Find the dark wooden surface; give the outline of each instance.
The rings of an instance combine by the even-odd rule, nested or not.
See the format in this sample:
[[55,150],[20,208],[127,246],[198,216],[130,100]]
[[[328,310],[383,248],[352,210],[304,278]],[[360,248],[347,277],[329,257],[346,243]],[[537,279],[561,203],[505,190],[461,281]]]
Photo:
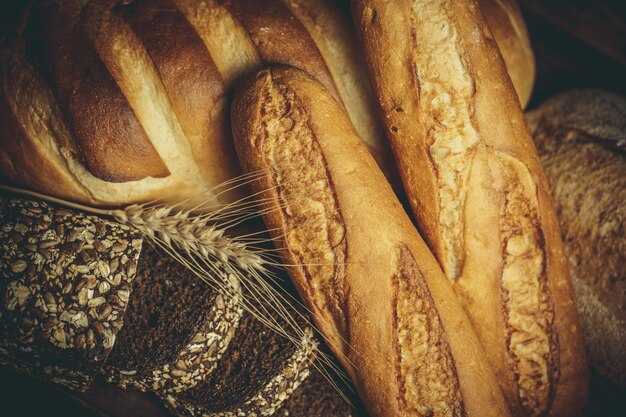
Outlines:
[[0,368],[0,411],[0,416],[7,417],[139,417],[173,417],[155,396],[147,394],[134,390],[125,390],[107,383],[101,379],[97,379],[86,393],[78,393],[54,384],[35,380],[29,377]]
[[[626,94],[626,0],[521,0],[522,8],[528,25],[532,43],[537,57],[537,82],[529,108],[535,107],[553,94],[572,88],[600,88]],[[57,416],[70,417],[166,417],[170,416],[155,397],[130,390],[121,390],[98,379],[86,394],[73,393],[60,387],[38,381],[4,370],[0,370],[0,397],[3,417]],[[590,398],[584,413],[585,417],[610,417],[626,415],[626,392],[617,387],[598,375],[593,373]],[[346,4],[342,1],[342,9],[347,10]]]
[[551,24],[603,53],[617,62],[626,65],[626,1],[620,0],[518,0],[526,10],[541,17]]

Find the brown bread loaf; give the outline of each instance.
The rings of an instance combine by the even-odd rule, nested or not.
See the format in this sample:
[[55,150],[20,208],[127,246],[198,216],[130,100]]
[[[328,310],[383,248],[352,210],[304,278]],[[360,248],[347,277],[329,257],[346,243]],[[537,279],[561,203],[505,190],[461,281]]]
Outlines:
[[535,80],[536,71],[534,54],[532,50],[527,28],[519,6],[516,0],[477,0],[501,53],[509,76],[515,89],[522,108],[526,107],[531,97]]
[[367,0],[352,2],[357,31],[362,40],[371,77],[384,117],[388,134],[413,213],[422,233],[454,287],[480,338],[513,414],[517,416],[575,416],[585,402],[588,382],[587,367],[580,324],[567,271],[568,267],[548,186],[516,95],[493,37],[475,0],[393,2]]
[[348,111],[363,138],[378,155],[385,144],[380,127],[372,111],[371,96],[348,22],[329,0],[270,0],[259,2],[240,0],[36,0],[19,19],[14,19],[12,28],[3,28],[3,46],[0,52],[3,77],[0,92],[0,173],[31,188],[54,195],[100,205],[124,204],[157,199],[176,200],[203,192],[203,202],[226,203],[240,195],[236,190],[219,195],[209,189],[240,174],[228,129],[227,105],[231,92],[240,77],[267,63],[291,64],[309,72],[325,84]]
[[323,86],[301,71],[293,69],[271,69],[262,71],[238,90],[231,112],[234,139],[240,161],[245,172],[263,172],[261,179],[253,183],[253,189],[268,206],[264,217],[297,289],[311,311],[318,327],[354,382],[358,392],[372,416],[507,416],[508,410],[476,335],[436,261],[410,221],[389,185],[358,137],[345,113]]
[[205,377],[202,382],[191,388],[178,393],[159,393],[167,406],[174,414],[187,417],[217,417],[268,416],[273,414],[307,377],[313,368],[318,342],[313,336],[313,329],[307,325],[303,325],[302,337],[298,344],[279,335],[251,315],[245,312],[241,320],[230,345],[213,372]]
[[281,417],[365,417],[363,412],[356,411],[352,405],[341,396],[335,387],[331,385],[324,375],[319,371],[314,369],[295,391],[293,391],[289,397],[276,412],[273,416]]
[[240,302],[240,283],[234,275],[228,275],[219,265],[215,265],[213,278],[222,282],[225,288],[230,288],[231,294],[225,296],[214,286],[204,282],[189,269],[168,255],[147,245],[140,256],[124,326],[118,335],[117,342],[104,367],[103,373],[109,382],[114,382],[125,388],[134,387],[144,391],[153,391],[161,393],[178,392],[191,388],[206,378],[215,367],[231,341],[242,313]]
[[120,224],[51,205],[40,201],[1,198],[0,204],[0,363],[39,378],[59,383],[74,389],[85,390],[105,362],[115,343],[117,335],[122,326],[125,312],[132,289],[131,284],[136,274],[137,262],[142,246],[142,239],[137,233]]
[[591,365],[600,373],[626,389],[626,98],[613,93],[597,90],[572,90],[555,96],[527,115],[530,128],[536,143],[554,198],[582,323]]

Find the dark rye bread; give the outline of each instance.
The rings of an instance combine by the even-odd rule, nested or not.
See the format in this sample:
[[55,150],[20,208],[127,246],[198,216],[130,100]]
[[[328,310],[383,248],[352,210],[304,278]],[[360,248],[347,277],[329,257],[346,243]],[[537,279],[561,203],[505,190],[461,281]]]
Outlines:
[[214,371],[204,381],[193,388],[176,395],[169,395],[164,397],[167,406],[175,415],[196,417],[265,416],[273,414],[309,373],[317,346],[312,329],[307,326],[298,346],[288,340],[281,337],[246,312],[241,320],[239,327],[226,353]]
[[571,276],[591,364],[598,372],[626,388],[626,283],[626,97],[614,93],[597,90],[572,90],[560,94],[548,100],[527,116],[553,195],[571,272]]
[[282,405],[280,409],[273,415],[276,417],[350,417],[365,416],[365,412],[355,410],[340,394],[335,387],[333,387],[322,373],[315,368],[309,375]]
[[239,283],[236,277],[224,274],[219,279],[232,290],[229,296],[222,295],[219,290],[207,284],[174,259],[151,247],[146,247],[139,261],[137,275],[133,285],[133,297],[130,301],[124,326],[119,335],[118,341],[105,367],[105,374],[109,382],[114,382],[123,387],[132,386],[144,391],[176,392],[191,388],[206,377],[213,369],[231,341],[242,313],[239,298]]
[[142,243],[140,236],[121,224],[52,206],[44,202],[16,199],[0,199],[0,291],[2,296],[0,304],[0,364],[45,380],[49,380],[79,390],[85,390],[109,355],[120,329],[131,291]]

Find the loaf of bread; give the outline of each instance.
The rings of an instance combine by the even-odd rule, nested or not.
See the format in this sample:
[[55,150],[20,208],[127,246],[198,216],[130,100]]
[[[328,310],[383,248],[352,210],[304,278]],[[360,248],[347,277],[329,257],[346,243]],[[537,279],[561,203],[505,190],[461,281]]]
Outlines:
[[555,96],[527,115],[529,126],[535,140],[554,198],[583,328],[591,365],[601,374],[626,389],[626,98],[617,94],[596,90],[573,90]]
[[348,21],[329,0],[270,0],[259,2],[240,0],[35,0],[22,16],[13,20],[12,28],[3,28],[3,46],[0,52],[3,78],[0,93],[0,174],[41,192],[98,205],[120,205],[138,201],[177,200],[202,193],[202,203],[226,203],[240,196],[241,187],[221,194],[212,188],[240,174],[230,136],[227,107],[231,90],[241,77],[267,63],[287,64],[302,68],[320,80],[345,107],[362,137],[376,154],[385,155],[380,148],[386,145],[381,126],[374,114],[370,91]]
[[118,335],[117,342],[104,367],[103,373],[109,382],[114,382],[125,388],[132,387],[145,391],[154,391],[162,394],[187,390],[206,379],[216,366],[236,332],[242,312],[239,283],[234,275],[229,276],[221,268],[216,268],[214,279],[221,280],[224,288],[230,288],[231,294],[224,295],[214,286],[207,285],[190,270],[168,255],[147,245],[141,254],[123,327]]
[[[206,284],[173,258],[143,242],[137,233],[117,223],[37,201],[0,198],[0,365],[78,390],[87,390],[96,374],[102,373],[107,380],[123,387],[151,391],[163,398],[176,415],[272,415],[293,393],[302,396],[300,385],[319,364],[314,362],[318,344],[311,327],[300,320],[303,338],[295,345],[246,313],[241,322],[240,285],[236,277],[223,275],[219,264],[212,270],[231,292],[224,294]],[[349,406],[326,380],[318,376],[306,386],[314,386],[326,393],[316,404],[349,411]],[[292,401],[290,406],[306,415],[307,405]]]
[[341,396],[335,387],[331,385],[324,375],[316,369],[313,369],[297,389],[293,391],[289,397],[273,415],[277,417],[352,417],[365,416],[361,410],[357,410]]
[[477,0],[501,53],[509,76],[515,89],[522,108],[526,107],[532,94],[536,74],[534,54],[531,45],[526,25],[520,9],[517,0]]
[[357,31],[362,40],[368,66],[406,193],[419,228],[456,291],[480,338],[513,414],[517,416],[575,416],[586,400],[588,373],[580,326],[567,269],[567,263],[547,183],[517,98],[494,39],[475,0],[424,1],[413,4],[393,4],[380,0],[352,1]]
[[85,390],[107,359],[122,326],[143,241],[137,233],[117,223],[52,206],[43,202],[2,198],[0,202],[0,289],[2,297],[0,305],[0,363],[38,378],[52,381],[79,390]]
[[158,392],[171,412],[182,417],[216,417],[271,416],[302,382],[309,374],[312,369],[318,343],[313,336],[313,329],[309,326],[301,323],[304,329],[302,338],[297,344],[279,335],[247,312],[243,316],[228,350],[218,363],[216,369],[193,388],[177,393],[169,393]]
[[239,87],[231,111],[233,134],[239,159],[245,172],[265,173],[251,188],[266,205],[265,221],[295,284],[327,342],[351,377],[371,416],[507,416],[507,407],[475,333],[436,261],[408,218],[389,185],[358,137],[345,113],[324,87],[305,73],[294,69],[267,69]]

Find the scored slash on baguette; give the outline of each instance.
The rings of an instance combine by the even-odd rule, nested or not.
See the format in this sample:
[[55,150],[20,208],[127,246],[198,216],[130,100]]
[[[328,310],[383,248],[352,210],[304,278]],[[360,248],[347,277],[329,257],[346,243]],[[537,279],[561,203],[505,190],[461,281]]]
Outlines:
[[582,336],[555,214],[547,184],[517,98],[494,38],[475,0],[422,1],[394,3],[378,0],[352,1],[354,19],[403,183],[417,224],[450,281],[480,338],[513,416],[574,416],[580,411],[587,395],[588,375]]

